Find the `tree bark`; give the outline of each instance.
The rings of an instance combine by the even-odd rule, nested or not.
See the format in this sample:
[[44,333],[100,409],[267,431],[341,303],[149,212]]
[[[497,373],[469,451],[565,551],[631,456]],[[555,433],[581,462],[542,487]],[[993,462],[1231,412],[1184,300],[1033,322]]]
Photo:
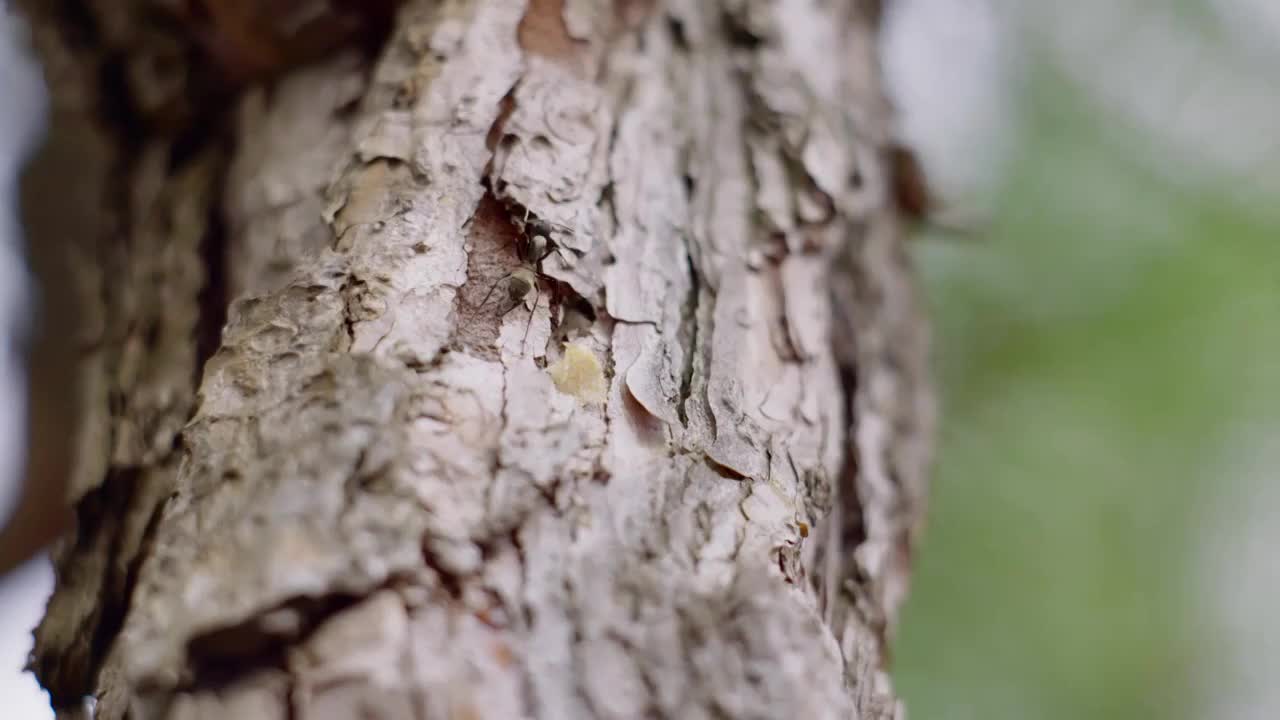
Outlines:
[[404,4],[377,59],[346,51],[232,94],[214,95],[190,36],[153,22],[159,0],[62,0],[28,7],[54,95],[56,123],[73,125],[86,150],[77,178],[92,199],[92,233],[74,239],[74,285],[82,300],[80,399],[72,489],[76,526],[56,555],[58,578],[30,663],[61,714],[75,717],[93,695],[97,717],[730,718],[890,718],[902,714],[886,675],[888,647],[924,502],[932,408],[925,368],[925,338],[887,173],[889,116],[876,60],[878,2],[800,0],[415,0]]

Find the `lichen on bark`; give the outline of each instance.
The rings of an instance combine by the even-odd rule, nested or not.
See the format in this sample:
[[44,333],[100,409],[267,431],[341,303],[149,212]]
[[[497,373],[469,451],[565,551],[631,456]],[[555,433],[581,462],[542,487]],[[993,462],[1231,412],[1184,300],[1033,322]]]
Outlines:
[[[879,89],[873,9],[867,3],[760,0],[591,2],[584,0],[407,1],[376,64],[341,55],[239,96],[231,163],[188,164],[197,178],[167,186],[148,204],[203,220],[171,223],[165,254],[193,246],[178,229],[223,229],[230,307],[215,353],[199,357],[193,323],[164,325],[192,350],[155,371],[190,378],[165,396],[180,423],[151,424],[135,459],[85,452],[82,467],[105,461],[156,475],[155,491],[100,512],[147,518],[143,532],[117,530],[136,562],[116,596],[128,615],[101,628],[92,654],[63,639],[85,624],[81,582],[119,548],[70,545],[37,647],[35,669],[67,709],[78,691],[97,693],[100,717],[310,716],[619,718],[892,717],[898,712],[884,664],[924,496],[931,410],[924,370],[924,334],[882,163],[890,114]],[[590,356],[605,373],[603,403],[557,389],[557,371]],[[128,384],[130,405],[107,418],[87,414],[85,425],[126,439],[156,387]],[[530,259],[521,249],[541,236],[549,251],[533,263],[534,289],[508,303],[487,300]],[[198,281],[181,284],[195,314],[218,314]],[[150,187],[145,153],[122,173],[137,193]],[[151,237],[142,212],[130,214],[129,239]],[[125,322],[143,311],[108,305],[108,315]],[[107,362],[128,358],[128,347],[106,347]],[[81,501],[81,529],[101,520]],[[73,678],[58,663],[78,661]]]

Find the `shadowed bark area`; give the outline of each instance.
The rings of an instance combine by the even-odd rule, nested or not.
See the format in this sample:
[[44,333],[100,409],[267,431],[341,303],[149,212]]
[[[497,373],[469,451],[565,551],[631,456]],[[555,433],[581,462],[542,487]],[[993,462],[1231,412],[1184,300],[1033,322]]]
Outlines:
[[884,667],[923,503],[932,409],[924,371],[925,339],[890,191],[888,107],[880,91],[872,4],[802,0],[469,0],[405,2],[376,60],[352,50],[242,89],[213,85],[179,34],[141,24],[156,11],[146,0],[109,6],[66,1],[32,10],[58,107],[92,119],[102,152],[99,235],[77,240],[77,286],[96,321],[86,323],[75,478],[76,528],[57,553],[58,582],[31,663],[65,716],[95,694],[98,717],[729,718],[890,718],[900,713]]

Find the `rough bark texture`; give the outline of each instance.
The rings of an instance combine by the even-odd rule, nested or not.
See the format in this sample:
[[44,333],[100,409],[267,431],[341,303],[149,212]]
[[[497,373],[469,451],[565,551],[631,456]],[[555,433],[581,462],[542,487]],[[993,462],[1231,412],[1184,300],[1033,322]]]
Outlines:
[[64,1],[31,9],[60,116],[101,121],[85,130],[98,157],[83,173],[97,199],[97,236],[80,240],[77,284],[92,312],[84,326],[75,532],[58,552],[58,583],[31,664],[65,715],[95,694],[98,717],[727,718],[889,718],[901,713],[885,673],[888,639],[906,584],[912,539],[922,511],[932,410],[924,372],[924,338],[884,165],[889,110],[879,88],[875,3],[804,0],[467,0],[406,2],[378,59],[345,53],[238,95],[224,124],[209,106],[182,104],[202,91],[177,34],[138,23],[144,3]]

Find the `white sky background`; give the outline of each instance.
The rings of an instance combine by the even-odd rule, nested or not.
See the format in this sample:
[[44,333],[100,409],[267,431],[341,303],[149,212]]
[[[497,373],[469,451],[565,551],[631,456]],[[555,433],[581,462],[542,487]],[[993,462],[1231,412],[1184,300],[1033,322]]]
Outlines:
[[[16,499],[25,436],[22,422],[25,415],[24,381],[15,337],[29,321],[28,285],[20,250],[20,234],[17,226],[15,180],[22,158],[40,132],[44,100],[40,77],[23,55],[16,25],[7,11],[0,9],[0,210],[0,518],[7,518]],[[41,615],[53,581],[52,569],[43,557],[0,581],[0,716],[14,720],[45,720],[53,716],[46,697],[30,674],[21,673],[31,644],[30,632]]]
[[[1170,173],[1187,166],[1207,167],[1256,188],[1263,163],[1275,167],[1276,152],[1258,153],[1260,138],[1280,138],[1280,82],[1273,70],[1280,62],[1280,0],[1208,0],[1240,45],[1240,58],[1226,58],[1160,15],[1158,4],[1116,0],[1018,2],[1014,0],[893,0],[886,36],[885,70],[902,114],[902,134],[916,147],[943,196],[958,203],[985,205],[996,185],[1017,124],[1011,114],[1020,63],[1014,37],[1043,45],[1064,70],[1093,93],[1099,106],[1122,117],[1154,140],[1153,153]],[[0,449],[0,517],[7,516],[16,483],[22,435],[21,377],[10,338],[27,313],[25,278],[19,258],[12,182],[22,153],[36,134],[44,101],[37,76],[14,44],[15,22],[0,9],[0,203]],[[31,677],[19,673],[53,576],[43,558],[0,584],[0,699],[5,720],[47,720],[53,716]],[[1239,601],[1258,597],[1259,587],[1243,586],[1222,607],[1224,631],[1240,638],[1241,665],[1259,651],[1257,630],[1277,603]],[[1213,716],[1233,720],[1280,716],[1280,700],[1264,676],[1245,679]],[[1242,502],[1256,511],[1252,523],[1237,512],[1224,512],[1224,522],[1242,529],[1224,536],[1206,557],[1249,551],[1277,547],[1246,528],[1266,528],[1275,504]],[[1120,42],[1116,35],[1141,7],[1145,19]],[[1233,474],[1247,480],[1268,474],[1255,468]],[[1271,668],[1280,665],[1280,648],[1271,646]],[[1280,597],[1279,578],[1269,588],[1269,599]],[[1241,497],[1253,497],[1249,484],[1238,483]],[[1224,116],[1237,126],[1223,128]],[[1277,184],[1267,184],[1274,198]]]

